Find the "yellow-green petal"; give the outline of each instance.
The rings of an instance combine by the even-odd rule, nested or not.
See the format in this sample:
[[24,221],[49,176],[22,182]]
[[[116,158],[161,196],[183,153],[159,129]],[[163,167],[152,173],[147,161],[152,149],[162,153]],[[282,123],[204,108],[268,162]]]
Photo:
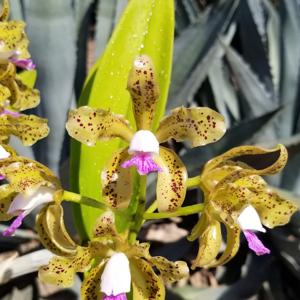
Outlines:
[[207,227],[199,238],[199,248],[197,256],[193,262],[192,267],[193,270],[197,267],[204,267],[208,265],[213,261],[214,261],[218,254],[220,250],[221,244],[222,242],[221,227],[219,222],[214,220],[210,220]]
[[196,224],[193,228],[190,234],[187,238],[190,242],[194,241],[200,237],[204,232],[209,224],[208,223],[208,218],[206,213],[203,213],[200,218]]
[[8,100],[11,94],[9,89],[5,86],[1,84],[0,85],[0,108],[4,108],[7,104],[7,100]]
[[226,228],[227,235],[226,242],[226,246],[225,250],[219,258],[213,262],[207,265],[206,267],[214,267],[225,264],[226,263],[232,259],[236,254],[239,248],[240,240],[240,230],[238,226],[230,227],[229,226],[225,224]]
[[175,210],[181,206],[184,200],[186,193],[187,170],[186,170],[185,166],[178,156],[171,150],[160,146],[159,156],[154,158],[163,171],[157,172],[157,183],[156,192],[158,207],[158,211],[171,211]]
[[70,136],[79,141],[89,146],[94,146],[98,140],[102,140],[114,138],[118,136],[129,143],[133,135],[133,132],[129,125],[128,121],[121,115],[117,115],[107,110],[92,108],[87,106],[83,106],[76,109],[70,111],[68,120],[66,124],[66,128]]
[[10,12],[9,0],[2,0],[2,3],[0,17],[0,22],[7,21],[9,16]]
[[64,214],[62,206],[59,204],[51,204],[47,206],[45,211],[44,224],[49,236],[49,237],[54,244],[64,250],[64,252],[68,253],[73,256],[76,252],[76,245],[68,233],[65,227],[64,220]]
[[296,205],[292,202],[281,197],[275,192],[270,188],[266,188],[265,191],[261,191],[255,194],[255,196],[251,199],[251,203],[257,211],[263,224],[264,225],[269,228],[275,228],[273,227],[284,225],[288,223],[291,217],[298,209]]
[[84,300],[94,300],[101,299],[100,285],[101,277],[105,264],[103,261],[101,264],[91,269],[87,275],[86,275],[81,287],[81,299]]
[[130,201],[132,193],[132,180],[133,182],[132,170],[129,168],[124,168],[120,166],[129,156],[128,152],[128,148],[120,150],[113,154],[112,158],[107,162],[101,174],[102,184],[102,195],[104,200],[108,205],[110,207],[114,209],[122,208],[126,208]]
[[171,111],[171,115],[167,116],[162,120],[156,133],[157,138],[160,143],[165,142],[172,138],[179,142],[186,140],[190,143],[192,147],[201,146],[215,142],[223,136],[226,130],[226,127],[223,116],[210,108],[204,107],[190,108],[180,107]]
[[72,285],[74,280],[74,275],[78,272],[83,272],[87,270],[91,262],[91,258],[89,248],[83,247],[78,247],[76,256],[71,258],[55,257],[51,259],[48,265],[41,267],[38,274],[41,281],[52,284],[62,287],[68,287]]
[[163,283],[161,279],[155,273],[151,266],[145,260],[136,258],[130,258],[130,267],[132,280],[133,296],[133,300],[165,300],[165,288]]
[[151,128],[155,112],[156,104],[159,97],[159,87],[154,66],[153,63],[149,57],[145,55],[141,55],[136,58],[134,62],[128,78],[128,82],[127,87],[130,93],[133,103],[133,107],[137,128],[138,130],[142,129],[146,130],[150,130]]
[[0,40],[3,41],[3,46],[0,51],[9,51],[18,50],[20,54],[19,53],[19,58],[29,58],[30,56],[29,52],[28,51],[28,46],[29,42],[24,30],[25,26],[25,23],[21,21],[10,21],[6,22],[0,22]]
[[96,237],[113,237],[117,236],[117,231],[115,225],[115,216],[113,212],[112,211],[109,211],[105,212],[96,220],[94,228],[94,232],[93,236]]
[[181,280],[181,279],[186,278],[189,276],[189,270],[187,265],[186,262],[182,261],[178,261],[174,262],[170,261],[164,257],[160,256],[156,256],[151,258],[151,262],[159,271],[160,275],[165,283],[170,283]]
[[7,214],[7,212],[11,203],[16,195],[17,195],[8,184],[4,184],[0,186],[0,221],[5,221],[9,220],[14,216]]

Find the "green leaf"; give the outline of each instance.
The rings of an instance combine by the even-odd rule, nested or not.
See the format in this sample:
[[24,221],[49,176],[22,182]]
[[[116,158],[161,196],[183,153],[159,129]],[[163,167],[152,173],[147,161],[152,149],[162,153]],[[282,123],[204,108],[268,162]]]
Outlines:
[[[158,122],[164,113],[170,80],[174,30],[174,5],[173,0],[159,0],[155,1],[143,0],[130,0],[102,56],[96,63],[86,81],[79,101],[80,105],[87,105],[99,108],[109,109],[115,113],[126,115],[132,126],[135,127],[129,94],[126,89],[128,73],[136,56],[140,54],[146,54],[151,57],[156,68],[161,94],[157,107],[153,126],[157,128]],[[71,172],[72,189],[79,191],[82,195],[101,200],[101,188],[100,173],[105,163],[115,151],[125,144],[118,139],[104,142],[99,142],[96,147],[88,147],[73,141],[71,155]],[[75,212],[75,220],[83,238],[91,235],[93,223],[101,211],[85,207],[76,207]]]

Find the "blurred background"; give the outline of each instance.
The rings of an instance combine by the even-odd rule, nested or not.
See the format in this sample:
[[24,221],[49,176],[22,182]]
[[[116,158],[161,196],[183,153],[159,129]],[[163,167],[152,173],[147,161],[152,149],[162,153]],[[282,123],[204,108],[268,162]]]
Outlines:
[[[169,145],[179,153],[186,164],[190,175],[196,175],[201,165],[211,158],[235,146],[246,144],[256,144],[267,147],[272,147],[279,143],[285,144],[289,151],[289,162],[283,173],[268,179],[270,184],[279,188],[282,193],[300,203],[300,23],[300,0],[228,0],[212,1],[200,0],[176,0],[176,27],[172,79],[167,110],[180,106],[208,106],[224,114],[228,128],[227,134],[220,142],[204,148],[190,149],[184,144]],[[16,140],[12,141],[19,153],[37,159],[48,166],[61,176],[65,186],[68,187],[68,167],[69,141],[64,128],[68,110],[75,105],[89,69],[102,52],[128,0],[11,0],[11,19],[22,19],[26,21],[32,57],[37,66],[38,76],[36,86],[41,91],[41,104],[34,113],[49,119],[51,134],[32,149],[24,148]],[[210,270],[200,269],[191,272],[190,278],[168,288],[168,299],[240,300],[245,299],[281,300],[300,299],[300,213],[296,213],[288,225],[268,232],[263,241],[272,251],[271,255],[259,257],[252,255],[243,241],[237,256],[225,266]],[[191,261],[197,253],[197,244],[186,241],[186,235],[197,220],[197,216],[145,223],[140,239],[151,240],[153,255],[163,255],[172,260],[183,259]],[[63,291],[37,282],[36,274],[29,274],[0,285],[0,299],[79,299],[80,279],[77,278],[73,288]],[[40,247],[39,241],[33,231],[34,219],[33,215],[11,239],[0,238],[0,264],[12,255],[22,255]],[[190,191],[186,201],[191,204],[201,202],[202,195],[197,191]],[[149,200],[155,196],[155,180],[149,179]],[[75,235],[70,210],[67,214],[70,231]]]

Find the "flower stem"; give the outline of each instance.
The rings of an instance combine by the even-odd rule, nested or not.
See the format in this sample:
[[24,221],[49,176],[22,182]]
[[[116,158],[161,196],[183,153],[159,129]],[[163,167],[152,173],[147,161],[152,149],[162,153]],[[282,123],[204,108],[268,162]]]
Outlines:
[[81,205],[84,205],[96,208],[103,209],[107,209],[106,205],[94,199],[82,196],[79,194],[65,190],[63,193],[63,199],[70,202],[77,203]]
[[132,244],[136,241],[137,235],[140,228],[143,222],[143,218],[145,210],[146,202],[146,194],[147,180],[147,176],[140,176],[140,180],[138,206],[136,212],[134,216],[133,225],[131,229],[131,231],[129,235],[129,242]]
[[188,178],[187,183],[187,188],[191,188],[190,189],[199,187],[200,183],[201,185],[201,180],[200,175],[194,177]]
[[145,214],[144,212],[143,218],[148,220],[151,219],[159,219],[175,217],[180,216],[184,216],[198,213],[202,212],[204,208],[204,204],[202,202],[201,204],[197,204],[180,208],[175,211],[171,212],[150,213],[146,212]]
[[157,208],[158,207],[157,200],[154,200],[151,205],[147,208],[146,213],[153,213]]

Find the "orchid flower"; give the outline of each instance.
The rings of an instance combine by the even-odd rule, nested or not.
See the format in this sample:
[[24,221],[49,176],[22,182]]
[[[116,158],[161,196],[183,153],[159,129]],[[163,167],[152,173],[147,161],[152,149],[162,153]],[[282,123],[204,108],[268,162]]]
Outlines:
[[[173,282],[181,279],[187,276],[189,272],[186,263],[182,261],[171,262],[164,258],[159,256],[153,257],[149,254],[149,244],[136,242],[134,245],[128,245],[126,238],[120,237],[116,230],[114,222],[114,215],[111,211],[107,211],[98,218],[94,231],[94,237],[87,247],[77,246],[77,252],[74,256],[66,257],[56,257],[51,260],[48,265],[41,268],[39,272],[39,277],[42,281],[64,287],[72,286],[74,275],[78,272],[87,272],[81,288],[81,299],[86,300],[90,299],[121,300],[127,299],[126,294],[131,292],[134,299],[165,299],[165,290],[163,282]],[[154,267],[160,272],[159,276],[154,272]]]
[[8,21],[9,13],[9,4],[8,0],[4,0],[2,3],[2,10],[0,16],[0,64],[3,65],[11,63],[18,67],[23,68],[21,69],[31,70],[35,68],[35,65],[30,58],[30,55],[28,51],[28,46],[29,42],[24,30],[25,26],[25,23],[21,21]]
[[[199,221],[194,228],[189,238],[191,240],[199,239],[200,243],[199,250],[197,257],[193,263],[193,268],[198,267],[213,267],[219,265],[224,264],[234,257],[239,248],[240,232],[242,231],[248,243],[249,248],[259,255],[269,254],[270,250],[263,245],[256,232],[266,232],[264,227],[271,228],[288,223],[291,216],[297,209],[296,205],[290,201],[283,198],[270,187],[267,184],[260,175],[271,175],[280,171],[285,165],[287,161],[287,149],[283,146],[279,144],[277,148],[269,150],[254,146],[243,146],[234,148],[217,157],[207,162],[200,177],[201,187],[204,191],[205,203],[204,201],[205,209]],[[263,168],[259,169],[251,166],[242,161],[242,156],[267,155],[269,154],[278,155],[276,161]],[[227,232],[227,245],[225,250],[221,256],[217,259],[222,240],[221,229],[221,222],[225,225]]]
[[132,176],[129,167],[135,166],[140,175],[146,175],[151,172],[157,172],[157,198],[159,211],[166,211],[175,210],[182,205],[185,196],[187,175],[186,168],[178,156],[171,150],[158,145],[173,138],[178,142],[187,140],[191,143],[192,147],[201,146],[214,142],[221,138],[225,132],[224,118],[218,113],[211,109],[205,107],[199,108],[186,108],[182,107],[172,110],[171,114],[162,119],[156,132],[151,131],[157,102],[159,97],[159,88],[153,64],[148,56],[142,55],[136,58],[128,79],[128,88],[132,101],[137,130],[136,132],[130,127],[128,122],[124,117],[102,109],[93,108],[86,106],[70,111],[66,127],[70,136],[89,146],[94,146],[98,140],[105,140],[118,137],[129,143],[129,147],[122,149],[115,153],[102,172],[102,184],[104,200],[113,208],[122,208],[127,207],[132,189]]

